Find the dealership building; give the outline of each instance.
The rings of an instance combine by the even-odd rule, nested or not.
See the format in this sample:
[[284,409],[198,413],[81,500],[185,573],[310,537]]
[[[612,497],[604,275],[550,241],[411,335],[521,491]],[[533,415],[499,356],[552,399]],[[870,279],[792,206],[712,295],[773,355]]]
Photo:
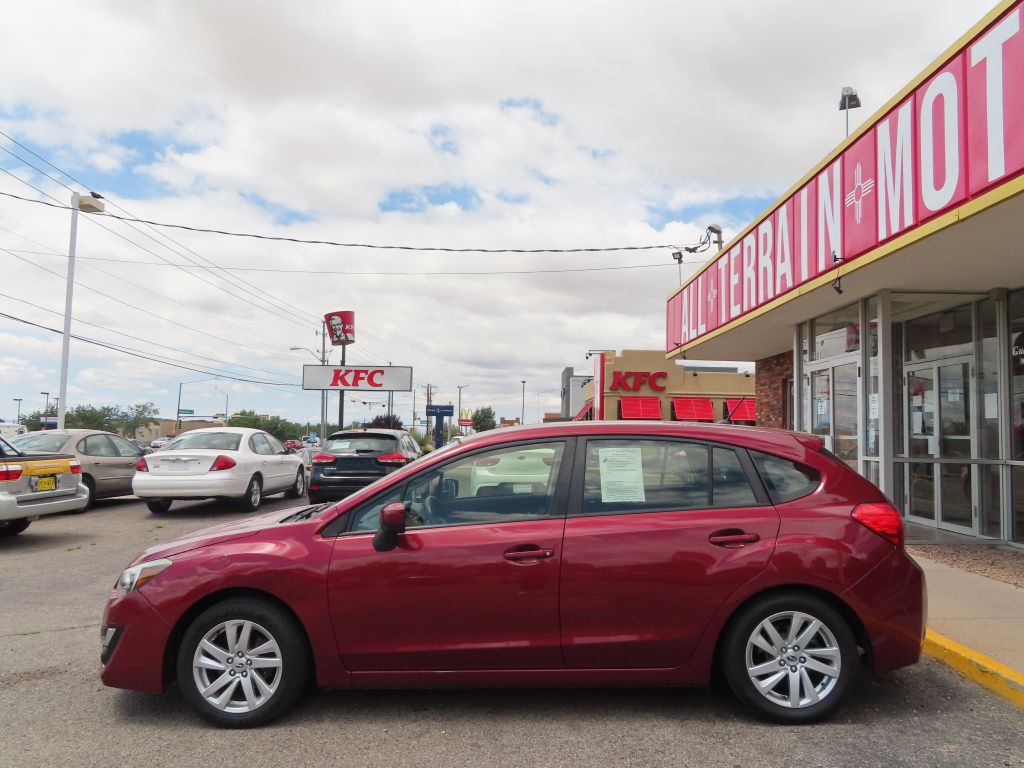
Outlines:
[[828,448],[877,485],[894,501],[908,520],[976,536],[1024,544],[1024,194],[1024,20],[1020,0],[1000,4],[750,224],[667,300],[667,357],[687,360],[755,360],[759,424],[820,434]]

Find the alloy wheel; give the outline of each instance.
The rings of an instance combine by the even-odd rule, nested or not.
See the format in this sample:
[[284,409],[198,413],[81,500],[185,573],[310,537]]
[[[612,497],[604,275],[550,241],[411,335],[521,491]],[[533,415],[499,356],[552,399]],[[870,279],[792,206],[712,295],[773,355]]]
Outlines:
[[839,681],[842,669],[841,651],[833,632],[819,619],[807,613],[796,611],[786,611],[771,615],[758,624],[747,640],[745,658],[747,673],[756,690],[765,698],[777,705],[792,709],[800,709],[818,704],[832,694]]
[[243,714],[251,712],[263,706],[273,697],[281,682],[283,669],[282,654],[278,643],[266,628],[252,621],[244,620],[228,620],[218,624],[206,633],[196,647],[192,662],[194,683],[199,693],[211,706],[226,713]]

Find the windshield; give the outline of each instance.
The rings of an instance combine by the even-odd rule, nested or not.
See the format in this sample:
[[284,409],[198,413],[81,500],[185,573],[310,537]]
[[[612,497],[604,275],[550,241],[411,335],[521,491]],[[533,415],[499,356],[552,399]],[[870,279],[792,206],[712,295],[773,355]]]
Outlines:
[[324,452],[335,453],[393,452],[397,449],[397,440],[394,436],[369,433],[354,433],[350,434],[333,435],[329,438],[324,448]]
[[237,451],[241,441],[241,435],[237,433],[217,432],[195,432],[186,434],[173,440],[167,444],[164,450],[174,450],[205,449],[225,451]]
[[61,451],[70,436],[65,432],[37,432],[18,436],[10,439],[10,443],[19,450],[26,453],[52,453]]

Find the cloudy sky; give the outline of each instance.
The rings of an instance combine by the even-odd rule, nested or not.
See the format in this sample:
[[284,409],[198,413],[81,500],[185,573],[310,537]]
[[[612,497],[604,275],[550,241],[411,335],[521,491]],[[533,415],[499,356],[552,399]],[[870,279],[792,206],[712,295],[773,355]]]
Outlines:
[[[838,0],[587,2],[223,2],[34,2],[10,7],[0,30],[0,129],[25,148],[0,136],[0,191],[68,204],[72,190],[91,189],[134,217],[211,228],[346,242],[460,248],[562,248],[695,243],[708,223],[721,222],[729,239],[843,138],[839,88],[853,84],[864,100],[850,127],[865,119],[992,7],[983,0]],[[357,312],[357,340],[347,361],[412,365],[416,385],[435,384],[440,402],[455,401],[457,385],[465,385],[464,406],[492,405],[500,415],[517,416],[525,378],[527,422],[558,406],[559,375],[565,365],[588,370],[587,349],[662,348],[664,299],[680,278],[669,249],[577,254],[454,254],[303,245],[158,229],[84,216],[79,228],[73,333],[148,357],[73,340],[69,405],[152,401],[170,418],[183,381],[183,407],[201,414],[244,408],[317,422],[320,398],[295,386],[310,354],[289,347],[319,348],[316,317],[338,308]],[[50,328],[61,328],[70,213],[0,196],[0,312]],[[17,396],[24,411],[39,409],[59,384],[60,335],[0,316],[0,417],[13,421]],[[348,403],[348,419],[383,412],[376,404]],[[397,412],[409,422],[413,396],[398,393]]]

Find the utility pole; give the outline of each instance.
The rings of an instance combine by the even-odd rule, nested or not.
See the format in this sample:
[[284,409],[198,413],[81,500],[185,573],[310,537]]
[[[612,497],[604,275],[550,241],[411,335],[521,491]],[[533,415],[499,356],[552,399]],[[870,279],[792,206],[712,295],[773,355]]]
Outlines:
[[525,424],[525,388],[526,380],[522,380],[522,403],[521,418],[520,423],[521,425]]
[[[327,390],[321,391],[321,409],[320,442],[321,446],[325,444],[326,435],[325,434],[327,426]],[[321,365],[325,366],[327,362],[326,341],[326,320],[323,320],[320,332],[322,344],[321,347]]]
[[[424,387],[426,396],[426,404],[428,408],[433,402],[433,397],[437,388],[429,383],[422,386]],[[428,417],[425,429],[425,433],[429,439],[431,435],[431,429],[430,422]]]

